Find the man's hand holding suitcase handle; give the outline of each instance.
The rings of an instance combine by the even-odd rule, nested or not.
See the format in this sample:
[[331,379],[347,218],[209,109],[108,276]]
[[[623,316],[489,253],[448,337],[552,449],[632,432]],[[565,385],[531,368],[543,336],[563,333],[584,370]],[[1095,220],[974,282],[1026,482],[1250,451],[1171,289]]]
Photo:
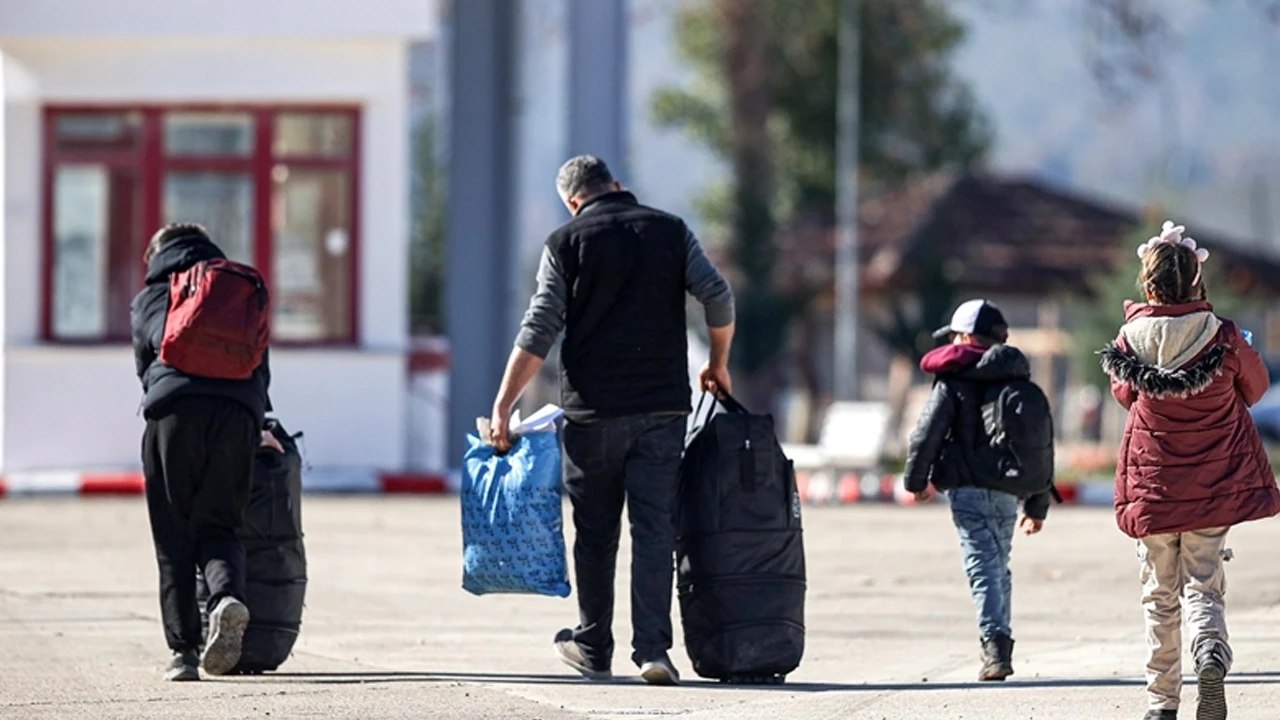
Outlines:
[[270,430],[264,430],[261,431],[261,446],[271,448],[282,454],[285,452],[284,448],[279,441]]
[[699,383],[702,390],[718,397],[732,393],[732,380],[727,366],[714,366],[710,363],[706,363],[699,374]]

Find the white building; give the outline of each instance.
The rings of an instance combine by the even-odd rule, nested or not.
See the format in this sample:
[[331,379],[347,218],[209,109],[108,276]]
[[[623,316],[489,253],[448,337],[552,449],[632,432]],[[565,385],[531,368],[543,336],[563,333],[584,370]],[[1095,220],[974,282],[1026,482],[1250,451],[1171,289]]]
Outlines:
[[409,149],[407,44],[437,33],[438,11],[431,0],[38,0],[0,0],[0,194],[4,199],[0,254],[5,289],[0,304],[0,475],[71,469],[136,469],[139,465],[140,393],[129,345],[128,306],[142,280],[141,252],[148,236],[165,221],[190,220],[205,224],[230,256],[258,265],[272,286],[274,309],[271,395],[285,426],[306,432],[307,461],[318,470],[399,471],[409,469],[407,271]]

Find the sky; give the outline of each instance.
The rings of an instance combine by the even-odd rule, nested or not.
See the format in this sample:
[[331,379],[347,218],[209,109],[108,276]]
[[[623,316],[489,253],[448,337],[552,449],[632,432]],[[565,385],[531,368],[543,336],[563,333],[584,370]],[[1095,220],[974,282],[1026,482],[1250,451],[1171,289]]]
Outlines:
[[[1034,176],[1077,192],[1131,205],[1159,201],[1193,229],[1198,225],[1249,242],[1269,234],[1271,248],[1280,253],[1280,72],[1280,26],[1266,23],[1248,0],[1160,0],[1176,36],[1162,67],[1163,79],[1140,90],[1126,107],[1109,103],[1089,73],[1084,59],[1087,39],[1080,0],[952,0],[948,3],[969,28],[968,37],[953,59],[955,73],[969,83],[997,131],[989,166],[997,172]],[[654,202],[681,214],[693,214],[693,199],[707,186],[725,179],[724,165],[676,132],[653,126],[650,111],[652,93],[661,86],[689,82],[689,72],[673,54],[673,11],[694,0],[631,0],[632,184]]]
[[[1259,245],[1280,255],[1280,27],[1264,20],[1251,0],[1146,0],[1163,8],[1177,38],[1167,51],[1161,79],[1141,89],[1126,106],[1109,103],[1090,75],[1084,59],[1087,41],[1081,0],[937,0],[946,3],[970,30],[952,60],[955,74],[969,84],[997,132],[988,165],[996,172],[1035,177],[1078,193],[1137,207],[1158,200],[1179,223]],[[680,7],[706,0],[629,0],[631,27],[627,92],[629,99],[629,156],[623,181],[646,201],[690,218],[696,230],[695,199],[709,187],[727,180],[727,166],[677,130],[657,127],[652,120],[652,96],[661,87],[690,83],[691,73],[674,54],[674,20]],[[520,87],[514,128],[520,149],[515,174],[521,243],[533,263],[542,236],[565,218],[550,182],[565,153],[567,73],[564,29],[568,0],[523,0],[518,42]],[[416,60],[413,74],[423,88],[442,79],[441,68]]]
[[1126,107],[1108,101],[1091,77],[1084,61],[1086,37],[1079,0],[1026,0],[1021,11],[995,12],[974,1],[953,3],[970,28],[968,40],[955,57],[954,70],[970,83],[998,131],[991,164],[1000,170],[1031,174],[1081,191],[1134,203],[1165,199],[1172,212],[1181,209],[1203,224],[1238,237],[1256,232],[1249,194],[1260,179],[1272,185],[1270,205],[1280,202],[1280,76],[1280,26],[1265,23],[1247,0],[1161,0],[1177,38],[1160,69],[1164,77],[1139,91]]

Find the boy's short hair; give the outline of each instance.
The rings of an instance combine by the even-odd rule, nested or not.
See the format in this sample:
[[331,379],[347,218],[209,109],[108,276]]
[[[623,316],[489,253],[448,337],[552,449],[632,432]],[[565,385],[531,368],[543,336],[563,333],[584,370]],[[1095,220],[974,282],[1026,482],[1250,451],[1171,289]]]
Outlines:
[[988,335],[976,334],[971,334],[970,337],[980,345],[984,347],[991,347],[1005,343],[1007,340],[1007,331],[1001,338],[996,338]]
[[163,246],[179,238],[194,236],[212,241],[206,229],[201,224],[190,222],[181,222],[166,225],[156,232],[150,239],[144,252],[143,262],[148,263]]

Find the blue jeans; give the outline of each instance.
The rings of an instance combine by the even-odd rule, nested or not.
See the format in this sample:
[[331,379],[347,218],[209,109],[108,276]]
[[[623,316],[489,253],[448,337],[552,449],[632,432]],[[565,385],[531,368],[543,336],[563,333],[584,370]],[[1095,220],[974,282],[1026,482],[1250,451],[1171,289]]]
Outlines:
[[954,524],[959,533],[965,569],[976,608],[981,635],[984,640],[1000,635],[1011,637],[1012,582],[1009,561],[1013,537],[1017,521],[1018,501],[1014,495],[998,491],[971,487],[961,487],[948,492]]

